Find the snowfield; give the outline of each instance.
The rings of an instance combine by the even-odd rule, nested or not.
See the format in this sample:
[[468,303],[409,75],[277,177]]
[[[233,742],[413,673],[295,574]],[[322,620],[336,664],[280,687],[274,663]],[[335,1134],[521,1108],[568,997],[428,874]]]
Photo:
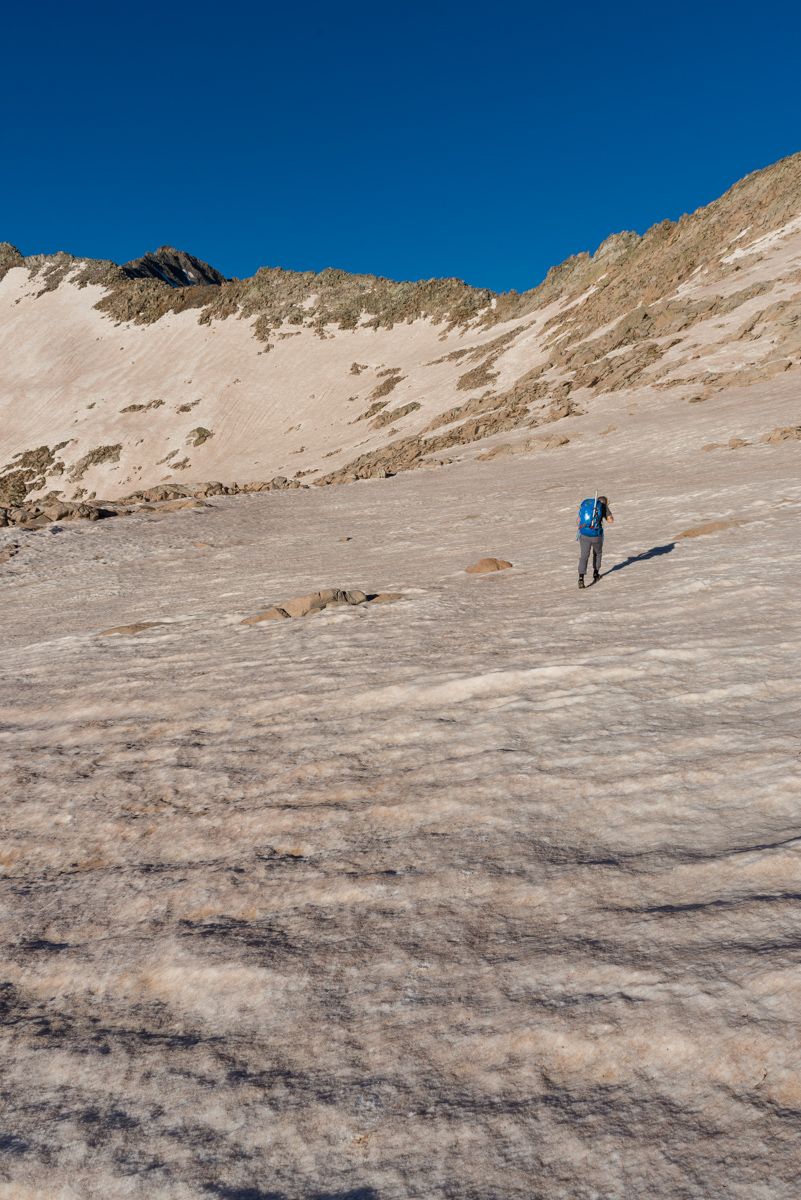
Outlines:
[[[710,206],[568,259],[531,292],[498,296],[453,280],[405,281],[268,268],[237,281],[169,246],[126,266],[0,248],[0,743],[3,919],[1,1200],[798,1200],[801,1169],[801,714],[798,546],[801,482],[801,154],[746,177]],[[596,488],[612,503],[601,583],[578,591],[575,513]],[[349,601],[308,616],[253,621],[261,613],[329,588]],[[172,289],[140,274],[148,264],[202,278],[203,289]],[[465,571],[485,557],[514,565],[485,575]]]
[[[205,508],[2,532],[21,547],[0,569],[5,650],[2,658],[4,1118],[1,1200],[123,1199],[340,1200],[687,1197],[709,1200],[793,1200],[799,1194],[801,865],[798,555],[801,443],[757,444],[762,431],[799,417],[794,371],[753,388],[643,416],[617,393],[570,447],[323,489],[216,498]],[[575,511],[596,486],[608,495],[616,522],[607,535],[602,583],[577,591]],[[252,625],[241,621],[274,603],[324,587],[403,592],[402,599]],[[477,577],[463,570],[484,555],[509,559],[513,569]],[[713,435],[755,437],[747,447],[701,451]],[[699,537],[678,537],[707,522],[745,522]],[[132,635],[103,629],[160,621]]]

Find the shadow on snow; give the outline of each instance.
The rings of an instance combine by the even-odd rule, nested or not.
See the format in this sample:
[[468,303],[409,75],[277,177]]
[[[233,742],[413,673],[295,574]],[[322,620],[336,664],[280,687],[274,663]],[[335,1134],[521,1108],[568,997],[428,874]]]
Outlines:
[[603,575],[608,575],[637,563],[643,562],[656,557],[670,553],[675,548],[676,542],[670,542],[670,543],[652,548],[647,551],[635,556],[632,556],[623,562],[619,563],[612,567],[607,571],[603,572]]

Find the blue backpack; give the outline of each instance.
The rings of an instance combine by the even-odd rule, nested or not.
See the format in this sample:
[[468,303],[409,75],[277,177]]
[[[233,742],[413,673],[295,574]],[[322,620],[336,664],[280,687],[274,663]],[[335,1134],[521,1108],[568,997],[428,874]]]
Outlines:
[[600,501],[590,498],[583,501],[580,507],[577,540],[579,534],[591,537],[603,536],[602,519],[604,506]]

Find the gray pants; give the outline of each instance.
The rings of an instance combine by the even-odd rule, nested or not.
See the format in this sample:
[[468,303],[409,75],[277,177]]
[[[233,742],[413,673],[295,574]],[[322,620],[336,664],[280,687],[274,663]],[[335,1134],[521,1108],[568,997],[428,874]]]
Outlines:
[[584,535],[580,535],[579,539],[580,545],[580,557],[578,571],[580,576],[585,575],[587,568],[591,549],[593,554],[594,571],[600,573],[603,548],[603,536],[592,537]]

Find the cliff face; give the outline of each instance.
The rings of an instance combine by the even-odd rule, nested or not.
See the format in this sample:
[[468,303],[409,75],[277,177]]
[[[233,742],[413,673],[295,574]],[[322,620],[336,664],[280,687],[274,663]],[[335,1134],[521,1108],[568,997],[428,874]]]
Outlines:
[[9,244],[0,245],[0,498],[13,496],[81,498],[88,493],[114,499],[159,483],[260,482],[278,475],[311,484],[387,475],[439,461],[433,456],[492,451],[496,434],[525,438],[527,429],[548,423],[557,438],[580,435],[583,420],[615,411],[610,396],[648,406],[656,416],[667,405],[761,383],[798,366],[801,355],[801,154],[742,179],[720,199],[675,223],[666,220],[645,233],[614,234],[592,254],[577,255],[551,270],[540,286],[528,292],[499,295],[452,280],[401,282],[331,270],[301,273],[263,267],[249,280],[230,280],[192,256],[165,246],[123,266],[58,254],[24,258]]

